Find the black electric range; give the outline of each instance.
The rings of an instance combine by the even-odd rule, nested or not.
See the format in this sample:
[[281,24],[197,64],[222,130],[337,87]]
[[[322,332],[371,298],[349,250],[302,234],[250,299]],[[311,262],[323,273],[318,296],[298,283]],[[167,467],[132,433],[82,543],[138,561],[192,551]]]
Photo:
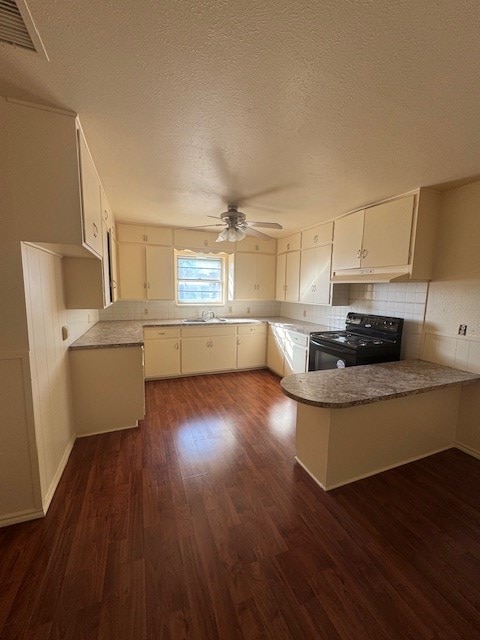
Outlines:
[[310,335],[309,364],[309,371],[328,369],[399,360],[404,320],[400,318],[350,312],[347,314],[345,330],[315,332]]

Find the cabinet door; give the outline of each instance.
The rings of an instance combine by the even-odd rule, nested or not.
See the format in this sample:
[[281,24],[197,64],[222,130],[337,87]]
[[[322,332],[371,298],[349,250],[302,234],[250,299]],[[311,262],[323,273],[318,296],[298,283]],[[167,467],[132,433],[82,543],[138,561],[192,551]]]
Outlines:
[[235,299],[244,299],[251,300],[257,298],[257,255],[248,253],[236,253],[235,258],[234,278],[235,284]]
[[286,268],[285,283],[286,287],[285,292],[285,300],[291,302],[298,302],[299,298],[300,263],[300,251],[293,251],[293,252],[286,254]]
[[323,244],[331,243],[333,238],[333,222],[331,222],[322,224],[310,229],[308,229],[302,232],[302,249],[314,248]]
[[410,196],[402,198],[366,209],[361,266],[366,267],[378,267],[401,266],[409,264],[411,232],[412,228],[414,197]]
[[[218,248],[218,244],[216,241],[218,234],[210,232],[199,231],[187,229],[174,229],[174,243],[176,248],[185,248],[202,249],[212,247]],[[230,243],[233,249],[233,243]]]
[[146,246],[147,299],[158,300],[165,299],[170,300],[174,300],[173,263],[174,259],[173,254],[173,250],[171,247],[157,246]]
[[334,230],[333,255],[333,269],[335,270],[356,268],[360,266],[360,258],[362,243],[364,220],[364,211],[362,210],[335,221]]
[[145,340],[144,344],[145,352],[145,377],[148,378],[179,375],[181,370],[180,367],[180,342],[179,338],[172,338],[170,339]]
[[286,253],[282,253],[277,256],[276,265],[276,294],[275,299],[279,301],[285,301],[286,272]]
[[317,278],[316,269],[316,249],[308,249],[302,251],[301,258],[300,283],[300,302],[310,304],[314,303],[314,287]]
[[146,242],[150,244],[157,244],[169,246],[173,245],[173,230],[169,228],[161,227],[156,227],[146,226],[145,229]]
[[275,300],[275,279],[276,255],[258,254],[257,257],[257,274],[256,283],[257,281],[256,299],[269,300]]
[[182,373],[198,373],[208,371],[210,366],[210,337],[193,337],[191,338],[182,338],[181,361],[181,369]]
[[265,366],[266,362],[266,334],[252,334],[250,335],[239,335],[237,341],[237,368],[239,369],[259,367]]
[[286,237],[278,239],[277,244],[277,249],[278,253],[283,253],[289,251],[300,250],[301,246],[301,233],[297,233]]
[[209,371],[231,370],[236,368],[236,339],[235,335],[229,335],[225,336],[214,336],[210,339],[211,341],[209,360]]
[[284,368],[284,353],[285,333],[283,329],[274,325],[268,328],[267,359],[267,366],[278,375],[283,376]]
[[120,299],[125,300],[141,300],[146,299],[146,276],[145,253],[145,247],[141,245],[119,243],[118,249],[119,287],[120,295]]
[[236,243],[235,249],[237,252],[264,253],[271,253],[275,254],[276,252],[277,243],[275,239],[265,240],[256,237],[248,236],[242,240]]
[[331,257],[332,249],[331,245],[324,245],[313,250],[315,265],[314,264],[315,273],[313,293],[313,300],[314,304],[330,304],[331,285],[330,283],[331,271]]
[[85,243],[99,255],[102,256],[101,212],[100,187],[100,181],[82,132],[79,128],[78,134],[80,161],[80,167],[82,190],[83,218],[84,232]]
[[121,224],[117,224],[117,239],[119,242],[144,243],[146,240],[145,226],[141,225]]
[[291,342],[287,340],[285,346],[284,376],[290,375],[296,373],[304,373],[307,371],[308,349]]

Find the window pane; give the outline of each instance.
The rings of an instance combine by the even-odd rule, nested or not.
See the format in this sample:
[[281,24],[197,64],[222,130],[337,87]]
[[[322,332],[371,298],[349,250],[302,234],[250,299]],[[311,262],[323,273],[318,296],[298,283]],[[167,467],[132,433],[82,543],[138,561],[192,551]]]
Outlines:
[[177,256],[177,301],[180,303],[223,303],[223,289],[224,285],[223,280],[224,275],[222,258]]

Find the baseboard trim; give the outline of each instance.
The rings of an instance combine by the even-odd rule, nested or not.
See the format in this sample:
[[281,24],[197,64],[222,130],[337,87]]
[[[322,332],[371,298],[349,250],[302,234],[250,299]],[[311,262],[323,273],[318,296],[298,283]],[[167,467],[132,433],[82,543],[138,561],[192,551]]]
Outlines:
[[9,514],[0,518],[0,528],[32,520],[44,517],[45,514],[43,510],[25,510],[27,511],[18,512],[14,514]]
[[49,508],[54,495],[66,466],[75,442],[75,436],[73,436],[67,446],[58,467],[53,479],[47,492],[43,500],[43,509],[45,515]]
[[137,424],[121,427],[117,427],[99,431],[89,433],[81,434],[77,434],[76,438],[82,438],[99,435],[130,429],[138,428],[138,423],[137,421]]
[[363,479],[369,477],[373,476],[404,465],[408,464],[450,449],[457,445],[452,444],[405,460],[394,464],[379,468],[377,470],[356,476],[344,481],[330,485],[324,486],[309,470],[296,456],[295,459],[298,463],[319,486],[325,491],[329,491]]
[[458,442],[454,442],[454,447],[463,452],[475,458],[480,459],[480,451],[477,450],[466,446]]

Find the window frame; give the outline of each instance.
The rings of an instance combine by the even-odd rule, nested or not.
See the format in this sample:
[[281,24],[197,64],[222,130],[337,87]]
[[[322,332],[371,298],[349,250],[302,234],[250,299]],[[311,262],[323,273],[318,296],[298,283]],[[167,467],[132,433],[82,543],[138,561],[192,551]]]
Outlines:
[[[227,254],[223,253],[207,253],[190,250],[174,250],[174,257],[175,291],[175,300],[176,306],[225,306],[227,297],[228,286],[227,273]],[[196,301],[189,301],[185,302],[179,300],[179,285],[182,280],[178,275],[178,263],[180,258],[187,258],[204,260],[213,259],[221,261],[221,280],[190,280],[190,282],[220,282],[222,291],[221,301],[215,302],[210,300]]]

